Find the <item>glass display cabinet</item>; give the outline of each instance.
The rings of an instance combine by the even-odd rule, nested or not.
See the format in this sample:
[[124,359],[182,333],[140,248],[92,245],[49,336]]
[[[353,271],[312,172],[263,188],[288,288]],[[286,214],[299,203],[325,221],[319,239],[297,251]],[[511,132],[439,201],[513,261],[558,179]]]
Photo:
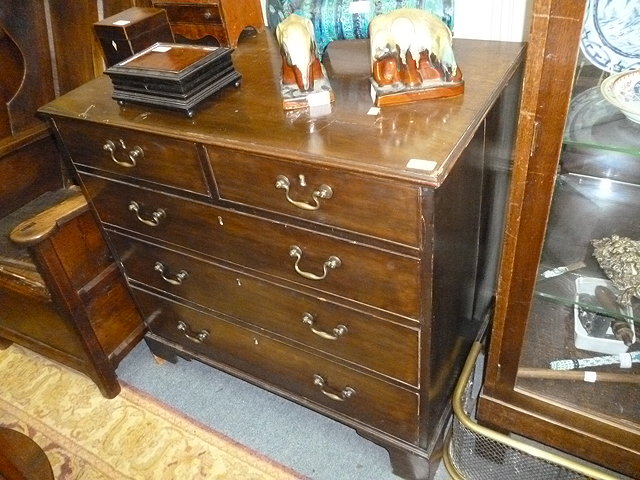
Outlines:
[[[484,386],[478,402],[478,421],[493,428],[519,434],[632,478],[640,476],[640,245],[640,71],[640,10],[635,2],[615,1],[535,0],[510,204]],[[615,105],[604,97],[612,94],[612,78],[628,103]],[[626,72],[627,85],[619,85],[620,72]],[[619,105],[639,113],[623,112]]]

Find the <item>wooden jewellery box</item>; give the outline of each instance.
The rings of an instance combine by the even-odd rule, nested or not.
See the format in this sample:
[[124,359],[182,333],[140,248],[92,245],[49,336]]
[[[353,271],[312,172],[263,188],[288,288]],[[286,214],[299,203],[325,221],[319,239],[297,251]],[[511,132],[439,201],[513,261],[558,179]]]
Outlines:
[[157,42],[174,42],[174,37],[168,21],[166,10],[156,8],[133,7],[95,23],[94,29],[103,50],[107,67],[112,66],[141,51]]

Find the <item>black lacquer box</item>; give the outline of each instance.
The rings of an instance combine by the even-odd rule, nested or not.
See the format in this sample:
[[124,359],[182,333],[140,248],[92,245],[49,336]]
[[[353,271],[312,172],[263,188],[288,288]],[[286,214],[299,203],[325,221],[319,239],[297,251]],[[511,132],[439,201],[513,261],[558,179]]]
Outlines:
[[230,84],[240,86],[241,75],[234,68],[231,55],[232,49],[223,47],[159,42],[121,62],[108,68],[105,72],[111,79],[114,87],[113,98],[121,102],[130,102],[157,106],[182,111],[192,116],[197,106],[203,101]]

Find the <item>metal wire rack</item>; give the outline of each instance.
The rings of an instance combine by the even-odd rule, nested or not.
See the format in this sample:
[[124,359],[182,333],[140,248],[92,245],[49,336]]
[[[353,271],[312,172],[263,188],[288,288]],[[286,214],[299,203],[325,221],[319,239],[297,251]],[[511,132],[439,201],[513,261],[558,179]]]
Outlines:
[[471,417],[475,410],[476,402],[482,382],[483,360],[483,344],[477,340],[473,345],[454,393],[453,404],[453,423],[444,447],[443,462],[448,472],[454,480],[564,480],[580,480],[585,479],[608,480],[619,480],[626,477],[615,476],[585,464],[490,429],[476,423]]

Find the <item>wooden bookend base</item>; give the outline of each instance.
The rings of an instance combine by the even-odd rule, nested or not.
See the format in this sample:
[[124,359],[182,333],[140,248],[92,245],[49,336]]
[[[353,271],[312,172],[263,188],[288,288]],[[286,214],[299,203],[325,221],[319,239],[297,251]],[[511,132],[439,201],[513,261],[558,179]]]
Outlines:
[[283,102],[283,110],[292,110],[329,104],[334,102],[334,93],[327,78],[315,80],[314,89],[307,92],[302,91],[294,84],[281,84],[281,91]]
[[438,85],[433,85],[421,88],[417,88],[397,90],[390,87],[379,87],[373,79],[371,81],[375,96],[374,103],[377,107],[402,104],[431,99],[451,97],[463,94],[464,90],[464,81],[452,83],[445,83]]

